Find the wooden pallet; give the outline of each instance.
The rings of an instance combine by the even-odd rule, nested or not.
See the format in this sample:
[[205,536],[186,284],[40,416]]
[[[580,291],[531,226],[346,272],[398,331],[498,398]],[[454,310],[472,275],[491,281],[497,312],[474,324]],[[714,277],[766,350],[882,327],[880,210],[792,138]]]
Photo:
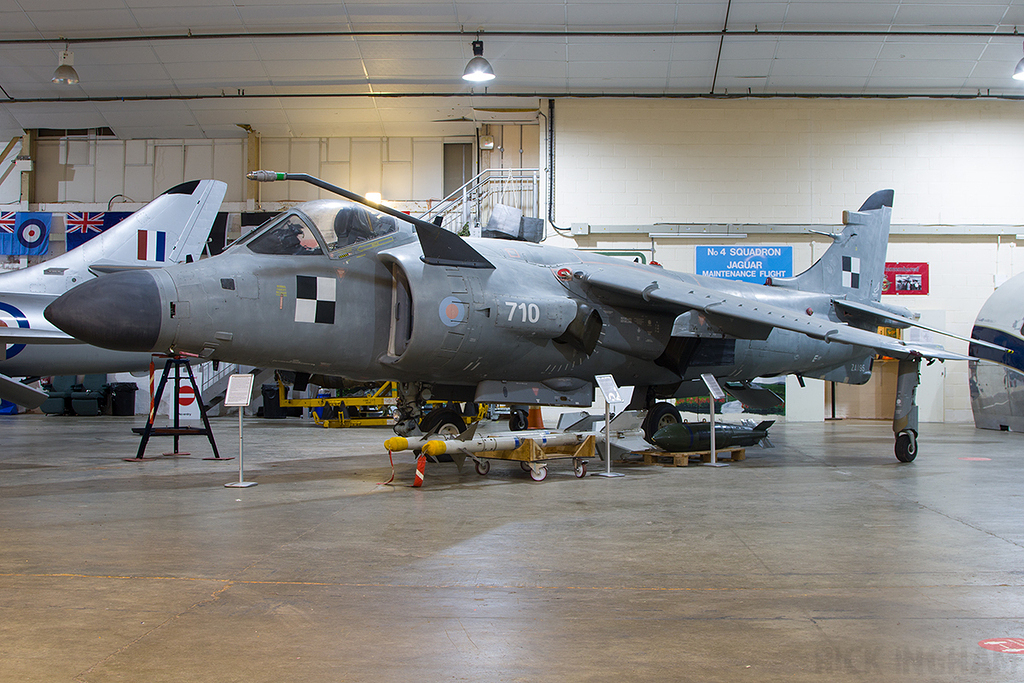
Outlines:
[[[634,452],[633,455],[639,455],[643,457],[643,464],[648,465],[658,464],[664,466],[687,467],[691,458],[699,458],[706,463],[711,461],[711,454],[709,450],[704,451],[677,453],[672,453],[660,451],[648,451]],[[733,462],[745,460],[745,448],[733,448],[731,449],[721,449],[716,451],[717,460],[729,460]]]
[[541,446],[533,439],[528,438],[524,439],[522,445],[514,450],[508,450],[482,451],[475,454],[478,458],[508,460],[524,462],[539,462],[561,458],[591,459],[595,457],[596,438],[591,434],[578,444],[569,444],[554,446]]

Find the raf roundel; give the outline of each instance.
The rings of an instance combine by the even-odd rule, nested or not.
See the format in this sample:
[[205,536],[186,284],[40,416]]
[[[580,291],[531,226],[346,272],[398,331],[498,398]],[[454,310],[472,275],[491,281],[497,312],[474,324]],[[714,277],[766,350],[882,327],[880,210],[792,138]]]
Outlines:
[[[0,302],[0,326],[5,327],[19,327],[25,329],[30,327],[28,320],[24,313],[13,305]],[[0,354],[0,359],[11,359],[19,353],[25,348],[25,344],[10,344],[5,346],[2,354]]]
[[440,319],[446,326],[454,327],[460,323],[465,321],[467,310],[466,304],[455,297],[447,297],[440,302],[438,311]]
[[17,229],[17,236],[19,241],[25,248],[34,249],[40,246],[43,242],[46,235],[45,225],[39,219],[26,219]]

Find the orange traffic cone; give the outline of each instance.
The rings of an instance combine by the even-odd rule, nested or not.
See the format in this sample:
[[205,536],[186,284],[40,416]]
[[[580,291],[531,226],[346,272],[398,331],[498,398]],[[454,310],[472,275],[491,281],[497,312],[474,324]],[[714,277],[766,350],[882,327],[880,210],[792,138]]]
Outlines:
[[528,414],[528,429],[543,429],[544,427],[541,408],[539,407],[530,407]]

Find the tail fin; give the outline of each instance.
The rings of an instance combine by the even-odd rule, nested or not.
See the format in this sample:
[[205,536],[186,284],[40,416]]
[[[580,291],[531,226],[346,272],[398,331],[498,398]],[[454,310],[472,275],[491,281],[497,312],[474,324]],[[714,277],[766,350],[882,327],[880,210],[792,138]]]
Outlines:
[[795,289],[839,295],[853,300],[870,301],[879,301],[881,296],[894,190],[880,190],[869,197],[857,212],[843,211],[844,228],[841,234],[831,236],[834,242],[820,259],[804,272],[791,278],[773,278],[770,285]]
[[83,250],[91,247],[94,253],[84,256],[90,265],[146,266],[162,266],[191,259],[197,260],[205,247],[211,228],[227,189],[226,183],[214,180],[198,180],[181,184],[168,190],[112,228],[77,249]]

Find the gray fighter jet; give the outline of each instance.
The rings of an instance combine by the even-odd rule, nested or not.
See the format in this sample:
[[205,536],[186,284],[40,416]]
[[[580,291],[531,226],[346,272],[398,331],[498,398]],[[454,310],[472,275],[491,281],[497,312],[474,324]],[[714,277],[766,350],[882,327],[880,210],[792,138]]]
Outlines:
[[170,189],[119,223],[72,250],[38,265],[0,275],[0,342],[4,347],[0,364],[0,397],[29,408],[39,407],[48,395],[14,379],[20,377],[136,371],[147,370],[151,354],[102,349],[90,346],[57,329],[43,317],[43,309],[69,289],[102,274],[131,269],[154,268],[200,258],[227,188],[224,182],[213,180],[200,180],[182,184]]
[[851,383],[867,382],[876,352],[900,359],[894,428],[896,457],[906,462],[917,456],[917,409],[914,403],[920,359],[969,359],[938,347],[907,343],[875,333],[878,325],[905,327],[918,324],[909,310],[879,303],[893,196],[891,189],[875,193],[856,212],[844,212],[844,228],[820,260],[802,274],[757,285],[686,274],[569,249],[494,239],[467,239],[304,174],[250,173],[254,180],[305,180],[350,200],[317,200],[298,205],[267,222],[212,259],[158,270],[118,273],[78,286],[45,309],[54,325],[92,344],[128,352],[191,352],[210,359],[360,380],[395,380],[401,384],[399,433],[436,429],[441,421],[462,421],[452,409],[422,413],[427,400],[582,406],[593,403],[595,375],[612,374],[619,385],[635,385],[633,408],[648,408],[648,433],[680,419],[674,406],[656,399],[690,394],[703,372],[739,386],[756,377],[790,374]]

